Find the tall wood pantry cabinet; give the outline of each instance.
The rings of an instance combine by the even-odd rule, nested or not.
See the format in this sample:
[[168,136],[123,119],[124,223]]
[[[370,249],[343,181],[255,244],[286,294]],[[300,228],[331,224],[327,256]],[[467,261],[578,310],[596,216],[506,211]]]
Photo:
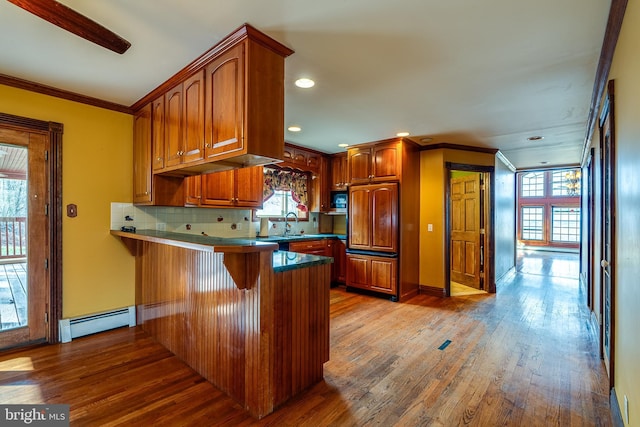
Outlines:
[[349,147],[347,161],[349,188],[348,240],[346,274],[346,285],[390,295],[393,300],[406,300],[418,294],[419,286],[419,184],[420,176],[419,149],[415,143],[405,138],[396,138]]

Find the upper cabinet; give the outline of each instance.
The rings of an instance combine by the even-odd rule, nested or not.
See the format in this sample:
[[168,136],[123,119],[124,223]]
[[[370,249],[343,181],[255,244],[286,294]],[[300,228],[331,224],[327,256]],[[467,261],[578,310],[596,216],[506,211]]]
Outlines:
[[194,206],[224,208],[261,208],[262,204],[264,175],[262,167],[257,166],[187,177],[184,179],[185,201],[185,206]]
[[349,183],[348,176],[347,153],[335,154],[331,159],[331,190],[339,191],[346,190]]
[[154,113],[154,103],[149,103],[134,114],[133,145],[133,203],[143,205],[181,206],[184,201],[182,179],[178,177],[154,175],[152,169],[156,159],[152,162],[151,152],[156,148],[152,148],[154,131],[152,117]]
[[[164,156],[163,169],[168,169],[185,164],[191,164],[204,158],[204,151],[205,145],[204,141],[205,97],[205,87],[204,72],[200,71],[176,86],[164,95],[165,114],[164,119],[164,134],[156,136],[164,141]],[[162,145],[160,140],[157,145]],[[159,133],[162,128],[158,127]]]
[[282,159],[284,143],[284,58],[294,52],[249,25],[244,25],[131,107],[136,112],[151,105],[150,117],[152,130],[149,155],[154,174],[162,174],[168,176],[187,176],[200,173],[273,163]]
[[402,159],[401,142],[394,141],[392,142],[384,142],[371,145],[361,146],[348,149],[348,176],[350,184],[359,184],[388,181],[393,180],[399,180],[401,175],[401,161]]
[[139,204],[150,203],[152,199],[152,192],[151,185],[152,181],[151,160],[149,154],[151,151],[151,105],[148,105],[136,112],[134,116],[133,157],[134,162],[133,179],[133,202]]
[[319,172],[321,167],[321,160],[324,156],[321,153],[306,149],[287,143],[285,143],[283,157],[283,162],[277,166],[284,166],[311,172]]
[[206,68],[206,118],[205,122],[206,148],[206,158],[214,160],[229,153],[243,151],[244,143],[244,130],[243,125],[245,100],[244,83],[244,43],[231,49],[214,60]]

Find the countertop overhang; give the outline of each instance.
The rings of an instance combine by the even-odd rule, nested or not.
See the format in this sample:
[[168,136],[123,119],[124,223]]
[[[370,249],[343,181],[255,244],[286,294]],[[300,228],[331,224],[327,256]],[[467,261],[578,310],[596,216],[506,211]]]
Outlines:
[[[136,252],[135,241],[142,241],[156,243],[208,252],[214,252],[228,254],[256,254],[262,252],[273,252],[272,259],[272,268],[275,273],[332,263],[334,258],[330,257],[278,250],[278,241],[283,238],[279,236],[263,239],[251,239],[225,238],[152,230],[142,229],[135,232],[125,232],[117,230],[109,231],[113,236],[120,237],[123,242],[134,256]],[[303,236],[307,240],[320,237]],[[292,238],[292,240],[304,240],[301,238]],[[322,238],[329,238],[327,235]]]

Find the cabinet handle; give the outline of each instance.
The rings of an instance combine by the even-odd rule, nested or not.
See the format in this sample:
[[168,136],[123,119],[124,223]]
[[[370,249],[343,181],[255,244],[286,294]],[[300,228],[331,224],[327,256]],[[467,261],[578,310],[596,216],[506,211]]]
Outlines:
[[206,143],[205,146],[206,148],[210,148],[211,146],[211,144],[210,143]]
[[158,161],[162,161],[162,157],[158,157],[157,160]]

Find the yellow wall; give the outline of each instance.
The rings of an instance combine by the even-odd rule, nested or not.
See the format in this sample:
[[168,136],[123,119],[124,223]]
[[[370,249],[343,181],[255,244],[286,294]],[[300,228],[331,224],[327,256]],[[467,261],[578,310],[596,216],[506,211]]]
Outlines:
[[[490,154],[448,149],[422,150],[420,160],[420,259],[420,285],[437,288],[445,288],[445,261],[444,257],[445,245],[445,179],[447,171],[445,164],[449,162],[482,166],[495,166],[495,156]],[[428,224],[433,224],[433,231],[428,231]]]
[[640,243],[640,223],[637,216],[640,211],[640,130],[640,56],[637,51],[637,44],[640,39],[640,4],[636,2],[629,2],[626,11],[609,78],[615,80],[615,128],[616,148],[615,157],[616,167],[615,180],[617,188],[616,193],[617,228],[616,233],[616,261],[613,265],[616,279],[615,314],[615,368],[614,385],[624,420],[624,396],[628,396],[630,412],[629,425],[640,425],[640,340],[637,327],[640,323],[640,285],[638,281],[640,274]]
[[127,202],[132,200],[132,117],[129,115],[0,85],[0,112],[39,120],[58,122],[64,124],[62,164],[63,207],[72,202],[78,206],[78,216],[74,218],[63,217],[63,317],[71,317],[113,309],[134,304],[134,260],[119,241],[109,234],[110,222],[110,202]]

